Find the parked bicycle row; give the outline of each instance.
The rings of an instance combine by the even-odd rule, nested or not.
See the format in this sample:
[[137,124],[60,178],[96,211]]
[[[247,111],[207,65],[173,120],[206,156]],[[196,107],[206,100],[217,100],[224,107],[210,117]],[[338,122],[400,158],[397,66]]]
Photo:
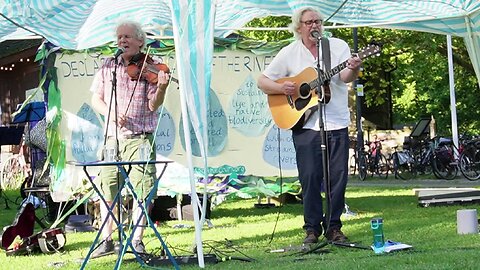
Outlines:
[[377,175],[381,178],[387,178],[389,174],[393,174],[396,179],[400,179],[409,180],[414,178],[418,175],[429,175],[433,174],[437,179],[444,179],[451,180],[458,176],[460,173],[466,178],[473,181],[480,179],[480,138],[464,136],[460,138],[458,148],[453,142],[452,138],[441,137],[437,137],[430,139],[415,140],[407,137],[400,150],[398,146],[393,146],[393,152],[389,153],[382,152],[382,140],[375,139],[371,142],[366,142],[364,148],[358,149],[353,141],[350,147],[354,149],[354,153],[351,157],[349,166],[351,175],[357,175],[361,180],[365,180],[368,175],[372,176]]

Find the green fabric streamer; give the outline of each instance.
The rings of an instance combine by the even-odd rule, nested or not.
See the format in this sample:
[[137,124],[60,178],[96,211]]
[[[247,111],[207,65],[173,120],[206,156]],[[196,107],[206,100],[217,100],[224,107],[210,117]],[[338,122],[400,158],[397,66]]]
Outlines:
[[[278,52],[280,49],[289,44],[294,40],[293,38],[285,39],[287,40],[271,41],[267,42],[262,40],[248,39],[244,37],[232,38],[226,38],[214,37],[214,52],[222,52],[228,49],[231,50],[244,50],[249,51],[257,55],[264,55]],[[150,49],[150,53],[154,55],[170,55],[175,52],[174,39],[165,39],[160,41]],[[106,55],[113,55],[117,49],[116,43],[111,43],[104,46],[82,50],[87,53],[98,53]],[[62,53],[67,54],[72,54],[77,53],[80,51],[70,50],[62,50]],[[154,41],[149,39],[147,46],[151,45]],[[38,53],[42,55],[47,55],[44,51]]]
[[[225,174],[229,174],[233,173],[238,174],[244,174],[245,172],[245,167],[243,166],[239,166],[235,167],[228,165],[223,165],[219,167],[208,167],[208,174],[210,175]],[[195,167],[194,166],[194,171],[195,173],[200,175],[204,175],[205,173],[203,168]]]
[[51,122],[47,127],[47,139],[48,147],[47,156],[52,165],[51,175],[52,179],[52,185],[49,187],[54,190],[54,186],[62,181],[66,164],[66,145],[65,141],[61,139],[60,124],[62,117],[61,92],[56,85],[56,70],[53,66],[47,69],[45,76],[49,80],[48,95],[48,111],[50,112],[54,111],[56,113]]

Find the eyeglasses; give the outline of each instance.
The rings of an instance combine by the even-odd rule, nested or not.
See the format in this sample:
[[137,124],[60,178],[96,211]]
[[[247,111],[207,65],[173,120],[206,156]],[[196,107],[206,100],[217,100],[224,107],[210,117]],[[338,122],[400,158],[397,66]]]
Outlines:
[[306,24],[304,25],[309,26],[313,25],[314,22],[317,26],[318,25],[322,24],[323,21],[319,19],[315,20],[301,21],[299,22]]

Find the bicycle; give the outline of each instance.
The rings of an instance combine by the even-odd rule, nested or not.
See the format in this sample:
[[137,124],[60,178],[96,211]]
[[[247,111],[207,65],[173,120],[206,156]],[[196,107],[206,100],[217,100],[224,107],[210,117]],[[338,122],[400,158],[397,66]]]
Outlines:
[[419,149],[412,149],[413,153],[414,153],[415,163],[415,169],[417,174],[429,175],[432,174],[433,170],[432,162],[433,158],[434,146],[434,141],[430,139],[426,139],[420,141],[419,145],[421,145]]
[[350,143],[350,148],[354,148],[354,154],[350,157],[349,162],[350,175],[355,175],[358,169],[358,176],[361,181],[365,181],[367,174],[367,164],[368,164],[366,156],[367,154],[364,149],[364,146],[357,150],[357,144],[356,140],[351,140]]
[[478,138],[468,140],[464,141],[462,151],[459,158],[459,168],[464,177],[469,180],[474,181],[480,179],[480,139]]
[[397,150],[398,146],[393,146],[394,151],[391,155],[390,160],[391,160],[393,173],[396,179],[410,180],[416,177],[417,171],[416,172],[415,160],[414,156],[411,154],[410,150],[407,149],[399,151]]
[[366,142],[369,148],[367,152],[366,151],[367,167],[368,171],[370,172],[372,177],[376,174],[380,177],[388,178],[389,166],[388,161],[384,154],[381,152],[382,146],[381,142],[384,140],[376,140],[371,142]]
[[457,176],[459,169],[457,160],[454,154],[461,152],[455,146],[452,139],[443,137],[439,137],[439,138],[435,140],[436,144],[433,153],[432,166],[434,175],[440,179],[452,180]]
[[24,144],[22,143],[20,146],[19,153],[15,153],[11,156],[7,158],[5,162],[3,162],[2,167],[0,173],[0,186],[2,190],[12,190],[19,189],[22,184],[24,180],[30,173],[27,163],[23,154],[23,148]]
[[376,140],[372,142],[365,141],[365,145],[369,147],[367,152],[364,147],[360,147],[358,150],[356,146],[356,141],[352,142],[353,144],[354,154],[350,157],[349,166],[351,175],[355,175],[358,169],[358,176],[361,181],[365,180],[367,175],[371,174],[372,178],[376,173],[379,177],[388,178],[389,166],[388,161],[384,154],[380,152],[382,148],[381,140]]

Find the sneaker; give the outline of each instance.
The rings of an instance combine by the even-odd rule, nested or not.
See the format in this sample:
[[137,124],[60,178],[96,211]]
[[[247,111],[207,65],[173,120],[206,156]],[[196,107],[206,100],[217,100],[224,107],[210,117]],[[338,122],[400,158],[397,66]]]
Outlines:
[[132,244],[135,250],[138,254],[145,254],[146,252],[145,246],[144,245],[142,241],[140,240],[134,240],[133,239]]
[[307,231],[306,234],[307,234],[303,242],[305,244],[311,244],[318,243],[318,240],[319,234],[313,231]]
[[113,240],[105,240],[101,242],[101,243],[93,253],[92,251],[91,257],[92,259],[95,258],[101,257],[115,253],[114,252],[114,245]]
[[336,242],[343,243],[348,241],[348,239],[344,234],[339,228],[332,228],[326,233],[325,237],[326,237],[328,241],[332,242]]

